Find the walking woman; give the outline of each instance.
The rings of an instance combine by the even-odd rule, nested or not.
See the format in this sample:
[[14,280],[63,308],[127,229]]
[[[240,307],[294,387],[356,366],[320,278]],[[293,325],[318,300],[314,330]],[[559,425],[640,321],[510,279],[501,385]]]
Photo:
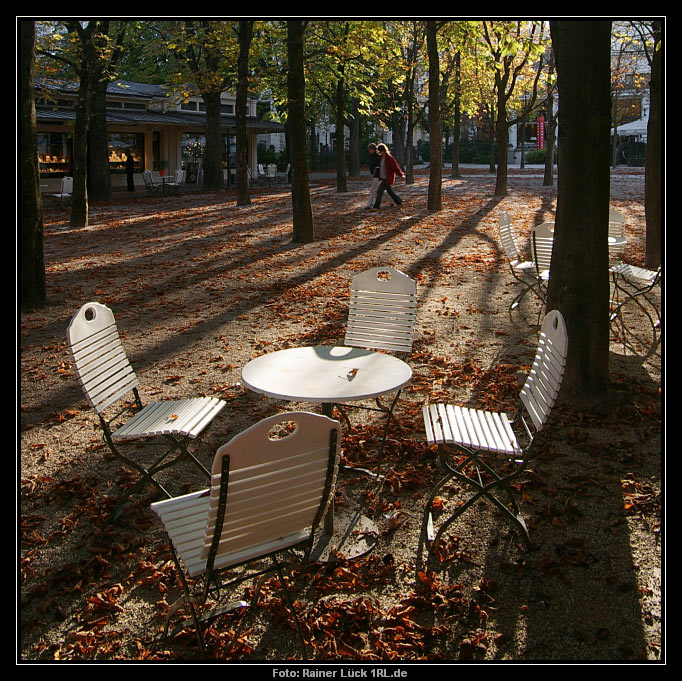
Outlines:
[[384,143],[378,145],[377,149],[381,158],[379,175],[381,182],[378,189],[377,196],[374,206],[374,208],[379,210],[384,190],[391,197],[396,206],[401,206],[403,202],[401,198],[396,194],[392,187],[395,181],[396,174],[405,177],[405,175],[395,159],[390,153]]
[[377,145],[374,143],[370,143],[368,147],[369,158],[368,159],[368,167],[372,180],[369,199],[366,208],[368,210],[372,209],[376,200],[377,192],[380,181],[379,175],[381,158],[377,150]]

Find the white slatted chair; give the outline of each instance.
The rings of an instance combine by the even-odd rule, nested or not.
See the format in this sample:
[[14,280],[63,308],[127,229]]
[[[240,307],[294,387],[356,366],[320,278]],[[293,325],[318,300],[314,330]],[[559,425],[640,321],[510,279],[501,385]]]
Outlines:
[[554,223],[548,222],[532,227],[531,234],[531,242],[534,262],[536,270],[537,290],[543,304],[546,300],[546,291],[550,275],[550,270],[553,245],[553,233]]
[[344,342],[345,346],[387,350],[394,353],[409,354],[412,348],[417,303],[416,284],[409,276],[395,269],[387,267],[375,267],[353,277],[351,284],[348,320]]
[[[306,562],[310,557],[316,529],[320,526],[333,498],[339,461],[340,423],[325,416],[304,412],[294,412],[268,417],[233,438],[218,450],[213,461],[210,489],[154,503],[150,507],[159,517],[171,541],[171,549],[185,591],[168,613],[164,634],[168,635],[169,621],[180,606],[187,604],[191,608],[192,619],[180,624],[171,633],[172,637],[185,626],[193,625],[202,651],[205,647],[200,623],[247,603],[238,601],[214,608],[204,617],[199,617],[196,606],[203,606],[214,591],[226,590],[228,584],[219,584],[219,572],[269,557],[274,564],[263,571],[241,573],[230,585],[278,570],[301,639],[305,658],[305,642],[282,575],[278,554],[299,547],[304,547]],[[187,578],[203,578],[203,585],[199,599],[192,597]],[[285,421],[288,434],[280,439],[272,439],[273,430],[282,429]],[[259,583],[251,602],[255,604],[258,598]]]
[[499,219],[498,226],[499,237],[504,250],[509,262],[511,272],[514,277],[524,288],[514,299],[510,305],[509,309],[510,311],[518,307],[525,294],[535,289],[538,285],[536,274],[536,267],[534,261],[523,261],[521,255],[516,236],[511,219],[508,213],[502,212]]
[[[620,239],[625,239],[626,223],[625,217],[622,213],[610,208],[609,215],[609,225],[608,236]],[[622,262],[625,249],[625,243],[621,244],[609,246],[609,254],[610,264],[614,265]]]
[[58,205],[61,205],[71,200],[73,191],[73,177],[69,176],[64,176],[61,181],[60,187],[60,191],[49,195],[52,200]]
[[[438,546],[444,531],[479,499],[485,498],[492,502],[519,530],[526,544],[530,549],[530,539],[525,522],[514,497],[511,484],[524,470],[529,462],[537,436],[547,421],[560,389],[567,355],[568,341],[564,320],[560,312],[553,310],[545,316],[540,334],[536,356],[521,392],[516,414],[510,419],[506,414],[443,404],[424,405],[423,414],[427,443],[438,446],[441,463],[447,473],[432,490],[425,506],[419,552],[420,558],[424,540],[429,538],[432,523],[431,510],[434,499],[453,477],[467,485],[471,494],[469,499],[457,507],[454,513],[441,524],[430,548],[430,553]],[[512,467],[501,475],[492,467],[502,461]],[[499,498],[498,492],[506,494],[507,504]]]
[[153,177],[152,172],[147,169],[142,172],[143,179],[145,186],[148,191],[150,196],[154,196],[161,197],[163,190],[163,186],[161,182],[156,182]]
[[[216,398],[204,397],[150,403],[143,407],[137,388],[139,382],[123,348],[112,311],[106,306],[92,302],[82,306],[71,319],[67,329],[67,336],[79,381],[89,402],[99,417],[105,440],[114,454],[141,475],[137,484],[120,498],[112,513],[112,518],[117,515],[126,499],[143,484],[152,484],[167,497],[172,496],[154,476],[159,472],[186,458],[190,460],[208,477],[209,472],[188,449],[189,441],[195,439],[206,429],[225,406],[225,402]],[[152,437],[162,437],[170,441],[170,447],[151,467],[145,467],[129,456],[123,454],[118,444]],[[116,429],[113,424],[131,413],[135,415]],[[110,407],[118,409],[118,413],[108,417]]]
[[[411,353],[416,319],[417,297],[415,281],[405,273],[391,267],[375,267],[358,274],[351,278],[349,312],[344,342],[344,346],[387,351],[400,355],[404,360]],[[376,400],[377,408],[386,414],[385,428],[379,453],[379,460],[381,460],[386,437],[395,406],[401,391],[396,392],[390,407],[383,406],[379,399]],[[357,405],[336,405],[339,407],[373,409]]]
[[[661,286],[662,270],[660,266],[655,270],[650,270],[622,262],[611,266],[610,271],[613,283],[613,291],[611,304],[610,323],[623,319],[621,312],[624,306],[629,303],[635,303],[648,319],[651,325],[653,337],[652,348],[656,345],[657,333],[661,323],[661,311],[652,293],[656,286]],[[645,300],[653,309],[654,317],[650,312],[640,299]]]
[[181,169],[177,169],[172,181],[166,183],[165,186],[169,191],[176,194],[180,192],[184,178],[185,171]]

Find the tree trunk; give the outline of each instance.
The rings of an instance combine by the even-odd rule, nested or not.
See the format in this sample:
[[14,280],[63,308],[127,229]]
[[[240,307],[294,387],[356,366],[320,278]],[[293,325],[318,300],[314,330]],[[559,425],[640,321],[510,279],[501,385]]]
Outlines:
[[[123,51],[123,42],[127,29],[127,22],[120,22],[116,38],[116,43],[108,59],[98,58],[95,66],[91,109],[88,154],[88,192],[91,199],[95,201],[109,201],[112,197],[111,175],[110,171],[107,120],[106,96],[111,74],[115,72],[118,63]],[[110,21],[103,21],[97,39],[100,47],[105,48],[109,40],[110,28]]]
[[451,178],[457,178],[461,177],[459,166],[459,156],[461,129],[461,53],[458,51],[455,58],[456,60],[455,83],[454,104],[453,131],[452,161],[450,174]]
[[655,47],[651,68],[650,93],[650,112],[647,130],[645,185],[646,241],[645,258],[646,266],[654,270],[661,264],[662,252],[662,143],[661,139],[663,119],[662,102],[662,44],[661,21],[654,21]]
[[335,102],[336,114],[336,121],[335,125],[336,133],[336,176],[337,192],[347,192],[347,183],[345,169],[345,109],[344,104],[345,100],[344,81],[342,77],[337,81]]
[[350,113],[351,117],[350,128],[349,168],[349,177],[359,177],[360,173],[360,115],[357,100],[353,100]]
[[430,170],[427,207],[429,211],[438,211],[442,209],[442,150],[440,112],[440,70],[435,21],[427,21],[427,46],[429,65],[429,107],[430,161]]
[[210,190],[219,190],[224,188],[222,161],[222,141],[220,95],[220,91],[214,92],[203,92],[202,96],[206,106],[206,142],[203,159],[204,188]]
[[96,201],[110,201],[112,197],[111,181],[108,148],[108,138],[106,116],[106,95],[108,79],[104,77],[104,73],[100,72],[100,77],[95,78],[92,95],[88,152],[88,193],[91,200]]
[[253,34],[253,21],[239,21],[239,30],[238,82],[236,104],[236,133],[237,149],[236,168],[237,206],[250,205],[250,200],[247,169],[248,165],[248,142],[246,121],[247,111],[247,100],[249,83],[248,74],[248,64],[250,48]]
[[306,142],[304,51],[304,39],[305,23],[301,21],[287,21],[287,37],[288,71],[287,83],[288,93],[288,120],[291,149],[293,228],[293,241],[297,243],[308,243],[314,241],[314,228],[310,195]]
[[557,68],[558,90],[561,94],[559,114],[559,160],[558,195],[550,278],[547,299],[547,310],[559,309],[565,318],[569,341],[567,363],[560,398],[580,410],[597,410],[605,406],[608,392],[609,324],[608,222],[610,190],[609,138],[610,134],[610,51],[611,21],[583,21],[551,21],[551,34]]
[[543,186],[553,186],[554,166],[554,154],[555,140],[556,122],[553,109],[554,103],[554,98],[551,94],[548,99],[547,107],[545,149],[546,149],[544,175],[543,182]]
[[38,161],[37,134],[34,93],[35,40],[35,21],[21,20],[20,25],[20,68],[21,92],[19,128],[20,156],[19,160],[20,180],[20,297],[22,309],[31,309],[44,304],[46,300],[46,282],[43,251],[43,223]]
[[509,132],[507,121],[506,103],[503,96],[498,88],[497,117],[496,123],[497,157],[497,166],[496,185],[494,195],[498,197],[503,197],[508,195],[508,174],[507,159]]
[[489,173],[493,175],[496,171],[495,146],[496,132],[494,115],[494,111],[488,109],[489,150]]

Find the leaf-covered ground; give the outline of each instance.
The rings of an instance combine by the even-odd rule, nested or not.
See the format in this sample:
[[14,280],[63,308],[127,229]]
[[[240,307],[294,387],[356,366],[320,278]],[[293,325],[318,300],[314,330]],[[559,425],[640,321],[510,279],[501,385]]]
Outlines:
[[[124,196],[91,207],[90,227],[70,230],[66,211],[45,210],[45,244],[49,306],[21,315],[19,659],[26,661],[196,660],[199,653],[191,630],[172,639],[160,639],[165,613],[180,591],[165,535],[149,509],[153,490],[138,494],[116,525],[106,523],[118,493],[135,478],[110,456],[75,377],[64,334],[72,314],[85,302],[96,300],[112,307],[130,358],[141,379],[143,400],[200,395],[220,396],[228,404],[201,443],[200,456],[206,464],[219,445],[260,418],[292,407],[249,393],[240,383],[240,370],[253,356],[294,345],[343,343],[350,277],[368,267],[391,264],[417,280],[419,307],[412,380],[401,396],[387,448],[386,481],[379,492],[366,476],[342,473],[336,507],[350,508],[359,501],[380,529],[377,545],[369,555],[292,573],[290,583],[314,663],[329,661],[384,663],[441,660],[663,660],[661,621],[661,345],[647,355],[650,327],[641,312],[628,313],[626,328],[612,327],[611,368],[615,399],[609,416],[593,416],[563,406],[555,411],[539,445],[541,457],[517,486],[536,549],[525,552],[517,534],[485,503],[478,504],[449,529],[435,564],[418,570],[417,545],[425,497],[439,473],[436,454],[425,445],[420,409],[425,401],[445,400],[512,411],[519,388],[517,373],[528,368],[536,347],[539,304],[528,295],[519,312],[507,309],[517,291],[496,235],[499,212],[508,211],[524,244],[533,224],[552,218],[557,188],[543,188],[541,176],[531,171],[511,175],[509,197],[494,198],[494,177],[480,171],[444,181],[443,211],[426,212],[427,176],[397,187],[405,206],[366,213],[367,181],[350,180],[348,193],[338,194],[333,180],[313,179],[312,194],[317,240],[309,245],[293,245],[290,195],[287,188],[253,190],[251,206],[235,207],[234,194],[189,192],[162,200]],[[215,621],[206,636],[209,654],[220,660],[283,660],[301,656],[290,617],[275,577],[265,584],[257,609],[234,612]],[[627,260],[643,265],[644,174],[613,173],[611,205],[627,215]],[[368,412],[353,412],[343,440],[343,458],[349,466],[372,468],[381,424]],[[189,468],[168,473],[167,483],[179,494],[205,486]],[[453,482],[435,504],[435,519],[458,504],[460,488]],[[250,595],[251,582],[245,582],[235,595]]]

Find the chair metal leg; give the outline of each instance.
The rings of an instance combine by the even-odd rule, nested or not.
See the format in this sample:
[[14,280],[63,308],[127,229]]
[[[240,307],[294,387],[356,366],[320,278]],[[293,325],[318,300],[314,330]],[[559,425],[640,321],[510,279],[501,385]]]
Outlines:
[[516,296],[510,305],[509,310],[510,312],[520,306],[521,301],[526,294],[530,292],[533,292],[539,300],[543,301],[543,299],[536,289],[540,287],[537,279],[530,280],[518,276],[516,272],[512,269],[512,274],[517,281],[525,288]]
[[[449,464],[445,455],[441,450],[441,461],[447,473],[431,491],[423,516],[419,554],[421,558],[422,544],[430,514],[433,501],[438,493],[449,480],[455,478],[469,487],[474,493],[441,524],[429,548],[429,558],[438,545],[446,529],[478,500],[485,498],[501,511],[504,515],[519,531],[527,549],[531,550],[531,542],[527,527],[510,486],[510,482],[519,476],[526,467],[525,461],[520,463],[512,473],[502,477],[484,461],[480,459],[481,450],[470,450],[458,446],[457,451],[464,453],[465,457],[454,467]],[[466,474],[463,469],[470,464],[475,466],[478,479]],[[506,493],[509,506],[502,502],[495,493],[498,488]],[[481,471],[487,474],[492,480],[484,483]]]
[[[169,499],[173,495],[154,477],[161,471],[174,465],[185,456],[191,461],[210,479],[210,473],[206,468],[188,449],[189,438],[178,439],[170,435],[164,436],[172,443],[171,447],[148,468],[143,466],[133,459],[124,455],[115,445],[108,426],[104,426],[104,437],[112,453],[126,465],[140,474],[140,479],[120,497],[110,515],[110,521],[115,521],[120,515],[123,507],[129,498],[147,484],[156,488]],[[175,452],[179,452],[173,459],[167,459]]]
[[[622,315],[620,314],[623,307],[630,302],[635,303],[647,318],[651,326],[652,332],[652,343],[651,348],[655,347],[657,343],[657,331],[660,327],[661,321],[661,314],[659,308],[649,295],[659,281],[659,276],[655,277],[650,283],[640,286],[630,280],[624,275],[614,272],[612,277],[613,283],[613,290],[611,304],[610,322],[615,322],[619,317],[623,323]],[[640,300],[641,296],[653,309],[655,316],[655,320],[645,306]],[[623,298],[618,304],[614,305],[619,298],[619,292],[623,294]],[[619,280],[623,280],[626,286],[620,285]]]

